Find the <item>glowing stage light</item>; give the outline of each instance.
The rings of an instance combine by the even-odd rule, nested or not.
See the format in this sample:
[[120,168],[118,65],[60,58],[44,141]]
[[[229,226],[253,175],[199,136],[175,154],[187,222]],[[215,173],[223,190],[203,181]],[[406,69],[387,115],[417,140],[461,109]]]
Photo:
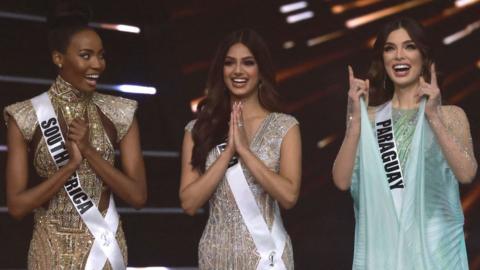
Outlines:
[[193,113],[196,113],[198,108],[199,103],[206,97],[204,96],[200,97],[199,97],[195,99],[191,100],[190,105],[191,109]]
[[321,149],[323,149],[324,148],[333,142],[338,137],[336,136],[338,135],[334,134],[326,137],[319,141],[318,140],[317,147]]
[[383,18],[418,6],[431,2],[433,0],[414,0],[416,1],[411,1],[394,6],[377,11],[358,17],[348,20],[347,20],[345,24],[347,28],[355,28]]
[[312,38],[307,40],[307,46],[312,47],[331,40],[335,39],[344,35],[346,33],[342,30],[338,30],[340,31],[337,31],[323,35]]
[[305,8],[309,5],[308,4],[306,1],[298,1],[300,2],[296,2],[288,4],[282,5],[279,10],[280,10],[281,13],[289,13],[293,11]]
[[381,1],[379,0],[361,0],[357,1],[354,1],[349,3],[343,4],[338,4],[331,7],[331,12],[335,14],[339,14],[351,9],[363,7],[379,2]]
[[443,40],[443,44],[448,45],[449,45],[463,38],[464,38],[472,33],[476,30],[480,28],[480,20],[478,21],[477,21],[468,25],[463,29],[444,38]]
[[283,48],[286,49],[290,49],[294,47],[295,46],[295,42],[293,41],[287,41],[283,43]]
[[116,86],[116,89],[122,92],[128,93],[141,94],[147,94],[152,95],[156,94],[156,89],[155,87],[151,87],[136,85],[123,84],[121,85]]
[[34,15],[17,13],[13,12],[0,11],[0,18],[14,19],[19,20],[31,21],[38,22],[45,22],[47,21],[45,17]]
[[286,19],[289,24],[297,23],[297,22],[309,19],[314,17],[314,13],[311,11],[304,11],[306,12],[299,13],[292,15],[288,16],[287,19]]
[[[121,24],[116,24],[100,23],[92,22],[88,24],[92,27],[118,31],[131,33],[138,34],[141,32],[140,28],[136,26]],[[1,18],[30,21],[44,23],[48,20],[43,16],[11,12],[0,11],[0,18]]]
[[90,25],[104,29],[110,30],[114,30],[124,32],[138,34],[141,32],[140,28],[135,26],[129,25],[119,24],[115,24],[97,23],[93,23]]
[[458,7],[463,7],[474,4],[475,3],[479,2],[479,0],[456,0],[455,2],[455,6]]

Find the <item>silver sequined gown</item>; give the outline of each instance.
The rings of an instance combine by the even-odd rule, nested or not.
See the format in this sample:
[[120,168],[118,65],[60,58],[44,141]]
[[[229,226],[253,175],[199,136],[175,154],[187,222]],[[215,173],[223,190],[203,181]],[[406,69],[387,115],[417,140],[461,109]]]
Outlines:
[[[208,220],[199,244],[199,269],[204,270],[255,270],[259,261],[259,257],[254,243],[243,220],[225,176],[220,182],[209,201],[210,211]],[[280,168],[280,151],[283,138],[289,129],[298,123],[296,119],[289,115],[278,113],[270,113],[261,124],[251,143],[250,148],[255,155],[271,170],[278,173]],[[243,165],[246,178],[270,230],[273,223],[274,213],[277,203],[255,180],[248,170]],[[294,269],[293,253],[290,239],[288,235],[282,258],[288,270]],[[206,165],[207,169],[217,159],[218,155],[215,151],[211,151],[207,159]],[[194,120],[186,126],[186,130],[191,131],[194,125]]]

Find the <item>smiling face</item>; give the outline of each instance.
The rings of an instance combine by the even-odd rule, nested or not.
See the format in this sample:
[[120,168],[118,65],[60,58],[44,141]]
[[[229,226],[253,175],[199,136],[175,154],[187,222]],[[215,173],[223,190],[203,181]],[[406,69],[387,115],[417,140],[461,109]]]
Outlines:
[[56,65],[61,66],[59,73],[61,77],[75,88],[81,91],[91,92],[95,90],[97,85],[97,81],[104,70],[106,65],[103,46],[101,39],[95,31],[88,29],[75,33],[71,38],[65,53],[61,53],[57,51],[53,52],[53,60]]
[[421,75],[423,65],[423,61],[421,53],[417,46],[404,28],[399,28],[399,29],[392,31],[388,36],[384,46],[383,55],[383,60],[385,69],[389,77],[395,85],[395,88],[401,87],[402,88],[407,87],[418,82],[419,78]]
[[225,58],[223,71],[225,84],[232,94],[240,98],[244,98],[257,92],[257,86],[259,79],[259,69],[256,60],[250,50],[242,43],[233,44],[228,51]]

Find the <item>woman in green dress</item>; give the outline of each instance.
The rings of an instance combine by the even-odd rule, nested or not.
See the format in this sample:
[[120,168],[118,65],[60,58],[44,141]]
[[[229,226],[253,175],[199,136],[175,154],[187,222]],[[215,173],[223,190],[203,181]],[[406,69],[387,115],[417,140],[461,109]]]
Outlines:
[[[420,24],[408,17],[387,23],[378,34],[374,47],[372,63],[366,80],[356,78],[353,69],[349,66],[349,80],[347,126],[345,137],[332,170],[335,185],[342,190],[350,189],[354,202],[356,224],[353,269],[468,269],[463,230],[464,219],[459,196],[458,183],[470,183],[476,174],[477,164],[474,155],[468,120],[463,110],[456,106],[442,106],[441,101],[441,92],[437,83],[436,72],[431,56],[431,50],[424,30]],[[366,106],[369,100],[369,92],[371,104],[379,106]]]

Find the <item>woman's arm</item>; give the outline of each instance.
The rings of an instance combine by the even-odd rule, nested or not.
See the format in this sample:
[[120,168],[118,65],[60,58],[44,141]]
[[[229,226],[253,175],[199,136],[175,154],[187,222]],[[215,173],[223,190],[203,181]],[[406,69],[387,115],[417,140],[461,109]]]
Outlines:
[[245,165],[252,175],[265,191],[271,195],[274,199],[278,201],[283,208],[288,209],[292,208],[296,203],[300,192],[301,176],[301,145],[300,130],[298,125],[294,125],[287,133],[282,141],[280,159],[280,170],[278,174],[271,170],[256,156],[247,148],[242,148],[238,152],[243,164]]
[[470,183],[476,175],[477,167],[477,163],[473,151],[473,147],[468,120],[464,112],[460,107],[454,106],[442,106],[439,113],[433,113],[428,115],[429,122],[445,157],[449,165],[459,182],[464,183]]
[[82,161],[82,157],[76,143],[67,143],[67,147],[70,157],[69,162],[50,177],[32,188],[28,188],[28,147],[13,117],[10,117],[8,121],[7,138],[7,144],[8,148],[6,170],[6,190],[8,211],[15,219],[20,219],[35,209],[41,206],[52,198],[63,186],[66,181],[76,170]]
[[249,145],[243,125],[238,124],[243,123],[242,108],[242,104],[235,103],[233,107],[233,123],[234,143],[236,151],[241,158],[242,162],[247,168],[256,180],[263,188],[268,193],[279,202],[282,207],[289,209],[295,205],[299,196],[301,179],[301,144],[300,131],[297,124],[288,130],[282,141],[280,152],[280,171],[278,174],[269,169],[257,156],[250,151]]
[[206,170],[204,174],[201,174],[191,166],[192,150],[194,145],[191,133],[190,131],[186,131],[184,137],[182,151],[182,157],[181,180],[179,194],[182,207],[186,213],[193,216],[199,208],[203,206],[205,203],[212,195],[218,184],[223,178],[228,167],[228,164],[234,154],[232,128],[232,124],[230,124],[229,133],[229,140],[226,149],[220,155],[216,161]]
[[120,142],[120,153],[123,172],[116,168],[107,161],[103,159],[101,155],[91,146],[88,140],[88,126],[82,119],[76,119],[70,124],[68,137],[77,144],[82,154],[96,174],[106,183],[113,192],[123,200],[137,209],[143,207],[146,202],[147,196],[147,189],[145,169],[143,157],[141,150],[139,130],[137,120],[134,118],[130,128]]
[[360,112],[360,99],[363,95],[368,103],[369,81],[355,78],[352,68],[348,66],[349,74],[349,88],[348,95],[347,114],[346,131],[343,142],[337,155],[332,169],[332,173],[334,184],[341,190],[348,190],[351,184],[351,179],[353,172],[358,143],[360,135],[360,125],[361,121]]
[[461,108],[454,106],[441,106],[441,95],[437,80],[435,65],[433,63],[430,68],[431,74],[431,80],[428,84],[421,76],[418,91],[419,98],[426,96],[428,97],[425,109],[425,113],[445,157],[449,165],[459,182],[464,183],[470,183],[473,179],[476,173],[477,165],[473,152],[473,147],[468,120],[464,112]]

